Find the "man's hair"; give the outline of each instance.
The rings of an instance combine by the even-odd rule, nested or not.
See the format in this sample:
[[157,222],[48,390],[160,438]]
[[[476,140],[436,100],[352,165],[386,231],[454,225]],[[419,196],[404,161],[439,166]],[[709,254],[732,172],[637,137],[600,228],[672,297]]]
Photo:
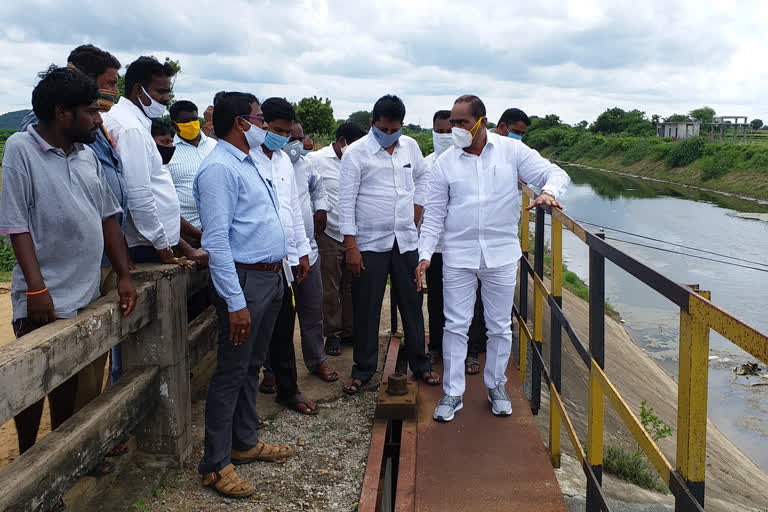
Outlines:
[[198,109],[196,105],[190,101],[186,100],[181,100],[172,104],[169,110],[170,116],[171,121],[177,121],[178,115],[182,112],[193,112],[197,113]]
[[231,131],[237,117],[250,115],[252,103],[259,103],[258,99],[253,94],[240,92],[224,92],[218,99],[215,105],[212,120],[217,137],[221,138],[227,136]]
[[516,123],[522,121],[524,122],[526,126],[531,126],[531,119],[527,116],[525,112],[517,108],[510,108],[506,109],[499,120],[498,124],[504,123],[508,126]]
[[121,65],[117,58],[111,54],[91,44],[87,44],[76,47],[68,56],[68,62],[77,67],[77,69],[94,79],[106,72],[107,69],[113,68],[119,70]]
[[450,119],[450,114],[451,114],[450,110],[440,110],[436,112],[435,113],[433,117],[433,124],[438,120],[446,120]]
[[219,91],[215,95],[214,94],[213,103],[214,108],[218,102],[223,96],[227,94],[227,92],[225,91]]
[[174,133],[171,126],[169,120],[162,118],[153,118],[151,126],[151,136],[153,137],[165,135],[173,135]]
[[394,121],[398,121],[402,123],[405,117],[406,110],[404,104],[400,98],[395,95],[385,95],[376,101],[373,108],[372,115],[372,120],[375,124],[381,117]]
[[55,106],[58,105],[72,111],[77,107],[83,105],[90,105],[98,99],[98,87],[93,79],[79,71],[64,67],[53,66],[39,74],[40,80],[32,92],[32,104],[35,115],[43,123],[52,122],[55,118]]
[[345,122],[338,127],[335,134],[336,140],[342,137],[344,137],[347,144],[350,144],[355,141],[362,137],[366,134],[365,130],[359,125],[353,122]]
[[125,78],[125,94],[129,95],[137,83],[146,88],[155,76],[168,77],[172,77],[176,74],[173,67],[169,62],[161,63],[154,57],[141,56],[129,65],[126,71]]
[[486,116],[486,109],[484,104],[480,98],[474,95],[463,95],[455,100],[454,104],[461,103],[470,103],[470,112],[473,117],[478,119],[482,117]]
[[269,123],[275,120],[296,121],[296,114],[292,105],[285,98],[272,97],[264,101],[261,106],[262,111],[265,122]]

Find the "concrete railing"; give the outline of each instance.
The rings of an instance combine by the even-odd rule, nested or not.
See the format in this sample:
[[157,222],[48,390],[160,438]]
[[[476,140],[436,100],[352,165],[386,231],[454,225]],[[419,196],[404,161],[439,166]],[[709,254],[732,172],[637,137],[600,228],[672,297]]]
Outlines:
[[216,343],[216,319],[213,307],[208,307],[188,325],[187,298],[205,293],[208,272],[191,272],[176,266],[148,265],[133,273],[138,295],[136,310],[127,318],[123,318],[115,292],[96,301],[75,318],[57,321],[0,348],[0,425],[40,399],[118,343],[122,346],[123,375],[118,382],[0,471],[0,510],[25,511],[47,511],[79,478],[100,461],[106,452],[132,431],[135,435],[143,466],[153,467],[180,467],[190,454],[191,401],[190,396],[190,370]]

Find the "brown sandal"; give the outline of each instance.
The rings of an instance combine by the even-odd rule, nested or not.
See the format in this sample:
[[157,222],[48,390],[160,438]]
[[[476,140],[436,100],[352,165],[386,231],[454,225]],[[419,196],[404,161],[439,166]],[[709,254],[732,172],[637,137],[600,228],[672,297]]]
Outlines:
[[229,464],[217,472],[202,475],[202,485],[211,487],[223,496],[233,498],[245,498],[251,496],[255,491],[254,487],[242,480],[236,472],[233,465]]
[[337,372],[329,365],[327,361],[323,361],[319,363],[311,373],[317,376],[324,381],[329,382],[333,382],[338,380],[339,376]]
[[358,393],[363,384],[359,379],[351,378],[344,382],[342,386],[344,392],[350,395],[353,395]]
[[430,370],[431,371],[424,372],[421,377],[424,382],[428,385],[434,386],[439,385],[442,381],[441,377],[435,372]]
[[276,393],[277,386],[276,385],[276,380],[274,375],[265,375],[262,379],[261,383],[259,387],[259,392],[266,394],[272,394]]
[[293,454],[293,450],[288,444],[272,445],[259,440],[257,444],[248,450],[244,451],[237,450],[233,448],[231,454],[231,460],[233,464],[238,465],[246,464],[257,461],[270,462],[275,462],[279,463],[284,461]]
[[302,414],[309,415],[316,415],[319,411],[317,405],[311,400],[307,398],[301,393],[298,393],[289,398],[285,398],[278,396],[276,399],[277,402]]
[[482,369],[479,360],[475,357],[467,356],[465,360],[465,371],[466,375],[474,375],[480,373],[481,369]]

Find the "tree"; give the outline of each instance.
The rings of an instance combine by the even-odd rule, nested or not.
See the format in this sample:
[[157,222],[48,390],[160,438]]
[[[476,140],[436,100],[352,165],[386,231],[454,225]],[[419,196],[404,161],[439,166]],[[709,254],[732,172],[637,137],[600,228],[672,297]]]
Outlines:
[[687,122],[691,120],[687,115],[681,114],[672,114],[672,115],[666,118],[665,117],[665,122]]
[[589,123],[587,122],[589,121],[583,120],[574,126],[578,129],[583,130],[584,130],[588,127]]
[[689,114],[691,117],[696,119],[703,123],[712,123],[714,117],[716,113],[714,109],[708,106],[705,106],[700,108],[692,110]]
[[653,123],[647,119],[644,112],[636,109],[629,111],[625,111],[619,107],[615,107],[607,110],[598,116],[594,123],[590,126],[589,130],[594,133],[607,134],[619,134],[623,133],[634,136],[651,136],[656,133],[656,129]]
[[330,135],[334,132],[336,125],[330,99],[322,99],[314,96],[311,98],[303,98],[295,107],[296,113],[302,123],[305,133]]
[[[173,60],[169,57],[165,57],[164,63],[169,63],[175,72],[174,76],[172,79],[172,89],[175,82],[175,80],[182,71],[181,64],[180,66],[179,60]],[[118,80],[118,89],[121,96],[125,96],[125,79],[124,75],[119,75]],[[172,91],[170,96],[172,104],[174,100],[174,95]]]
[[749,123],[751,124],[753,129],[755,130],[759,130],[763,125],[763,121],[760,119],[754,119]]
[[367,131],[370,126],[371,112],[367,111],[358,111],[353,113],[348,117],[347,122],[354,122]]

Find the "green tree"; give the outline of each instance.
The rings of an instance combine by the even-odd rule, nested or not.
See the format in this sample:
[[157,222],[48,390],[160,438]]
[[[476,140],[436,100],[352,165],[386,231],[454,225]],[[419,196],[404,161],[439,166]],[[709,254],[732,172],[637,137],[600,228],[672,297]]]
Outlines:
[[753,129],[755,130],[759,130],[763,125],[763,121],[760,119],[754,119],[749,123],[751,124]]
[[358,111],[353,113],[348,117],[347,122],[353,122],[357,124],[367,131],[370,126],[371,112],[367,111]]
[[626,111],[617,107],[615,107],[607,110],[598,116],[594,123],[590,126],[589,130],[594,133],[607,134],[624,134],[636,136],[650,136],[654,135],[656,130],[654,124],[646,117],[645,112],[637,110]]
[[[164,62],[171,65],[175,72],[174,76],[172,80],[172,89],[175,82],[175,80],[182,71],[182,69],[179,60],[173,60],[166,56]],[[118,89],[121,96],[125,96],[125,77],[121,74],[118,78]],[[174,100],[174,95],[172,91],[170,95],[172,103]]]
[[327,98],[324,99],[314,96],[310,98],[303,98],[295,107],[297,115],[302,122],[305,133],[331,135],[334,131],[336,126],[336,122],[333,115],[333,110],[331,106],[331,100]]
[[581,121],[575,125],[575,128],[582,130],[585,130],[588,126],[589,125],[588,121],[584,120]]
[[696,119],[703,123],[712,123],[714,117],[716,113],[714,109],[708,106],[706,106],[690,111],[689,114],[691,117]]
[[688,115],[680,114],[673,114],[665,118],[665,122],[687,122],[691,120]]

